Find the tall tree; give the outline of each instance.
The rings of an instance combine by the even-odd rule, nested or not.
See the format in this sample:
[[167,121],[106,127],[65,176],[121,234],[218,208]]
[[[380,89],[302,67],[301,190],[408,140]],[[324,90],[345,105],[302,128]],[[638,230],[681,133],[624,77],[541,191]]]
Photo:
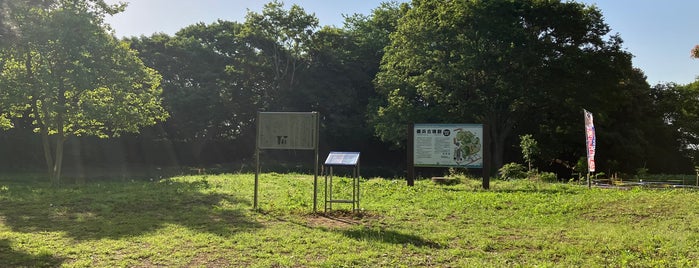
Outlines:
[[299,82],[295,95],[288,98],[299,106],[319,111],[323,117],[322,137],[336,149],[350,150],[361,150],[365,152],[383,150],[385,146],[377,146],[380,142],[374,137],[372,129],[367,123],[366,113],[369,100],[377,96],[372,81],[378,71],[385,47],[390,44],[389,34],[395,30],[396,21],[402,16],[400,6],[396,3],[384,3],[367,15],[356,14],[346,17],[344,28],[326,27],[315,33],[308,47],[309,67],[298,74]]
[[117,136],[126,132],[138,132],[140,127],[154,124],[168,116],[160,104],[160,75],[152,69],[145,67],[134,51],[111,35],[103,21],[104,16],[123,11],[124,5],[109,5],[101,0],[74,0],[57,2],[48,6],[31,4],[28,8],[11,10],[15,15],[19,36],[16,42],[4,50],[6,58],[2,71],[2,83],[14,89],[8,96],[9,103],[21,111],[9,115],[18,116],[26,114],[32,117],[34,126],[41,136],[46,164],[53,183],[58,184],[60,180],[63,157],[64,142],[69,135],[93,135],[101,137]]
[[679,143],[679,150],[687,157],[694,161],[694,166],[699,166],[699,81],[694,82],[686,85],[678,85],[673,83],[656,85],[653,89],[653,96],[659,109],[663,114],[666,123],[677,136],[675,138]]
[[[583,88],[577,85],[597,68],[596,64],[624,64],[630,56],[620,49],[621,39],[614,37],[604,40],[609,31],[598,9],[573,2],[528,0],[524,1],[436,1],[414,0],[412,7],[400,21],[375,82],[383,100],[373,117],[377,133],[385,140],[397,143],[405,138],[405,124],[412,121],[451,122],[481,122],[490,125],[490,136],[495,167],[502,166],[507,140],[512,138],[516,126],[524,122],[533,113],[540,113],[554,95],[560,101],[571,100],[578,112],[589,98],[579,98],[576,94],[603,98],[602,88]],[[613,77],[603,83],[617,83],[620,77]]]
[[256,72],[249,70],[249,62],[255,62],[254,53],[238,36],[242,27],[240,23],[224,21],[219,21],[208,25],[198,24],[185,27],[172,37],[162,34],[157,34],[150,37],[131,38],[129,41],[134,49],[138,50],[146,65],[156,68],[163,76],[163,95],[164,105],[172,116],[164,124],[167,138],[189,144],[194,161],[201,161],[201,154],[207,144],[216,141],[230,141],[238,138],[251,128],[256,112],[262,104],[259,95],[259,80]]
[[299,73],[309,68],[309,56],[308,49],[313,35],[318,27],[318,19],[312,14],[306,13],[304,9],[297,5],[292,5],[289,10],[284,9],[284,3],[276,0],[265,5],[261,13],[249,12],[246,17],[243,29],[239,36],[244,39],[250,48],[257,52],[256,60],[248,71],[255,72],[262,76],[259,81],[264,99],[269,100],[267,107],[279,111],[300,109],[297,104],[289,100],[298,94]]

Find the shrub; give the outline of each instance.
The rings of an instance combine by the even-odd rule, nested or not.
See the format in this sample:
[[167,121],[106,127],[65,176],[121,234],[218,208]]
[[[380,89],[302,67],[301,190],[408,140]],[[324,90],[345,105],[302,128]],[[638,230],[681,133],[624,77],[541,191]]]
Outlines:
[[543,173],[539,173],[538,178],[539,176],[540,181],[544,182],[548,182],[552,183],[554,182],[558,182],[558,179],[556,174],[552,172],[541,172]]
[[524,159],[528,165],[528,171],[532,171],[532,164],[536,155],[538,155],[540,151],[538,147],[538,143],[530,133],[526,135],[520,135],[520,146],[522,150],[522,154]]
[[520,164],[516,163],[510,163],[503,165],[504,166],[499,169],[499,178],[502,180],[510,180],[523,179],[527,178],[527,174],[525,171],[525,167]]

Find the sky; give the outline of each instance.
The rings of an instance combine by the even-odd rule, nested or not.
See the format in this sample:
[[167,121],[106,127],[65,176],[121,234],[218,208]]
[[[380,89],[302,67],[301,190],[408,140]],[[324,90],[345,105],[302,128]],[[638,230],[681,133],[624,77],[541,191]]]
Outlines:
[[[695,81],[699,75],[699,59],[690,58],[690,50],[699,43],[699,0],[578,0],[578,2],[597,6],[602,12],[605,22],[610,25],[612,33],[618,33],[624,41],[623,48],[634,55],[633,64],[645,73],[651,85],[670,82],[685,84]],[[125,12],[106,18],[118,37],[139,36],[149,36],[154,33],[164,33],[172,35],[186,26],[201,22],[212,23],[219,19],[233,21],[243,22],[248,11],[261,12],[263,6],[272,0],[109,0],[105,0],[109,3],[124,2],[130,3]],[[343,26],[343,15],[360,14],[370,15],[372,9],[379,6],[382,0],[285,0],[286,8],[294,4],[301,6],[308,13],[315,14],[321,25]]]

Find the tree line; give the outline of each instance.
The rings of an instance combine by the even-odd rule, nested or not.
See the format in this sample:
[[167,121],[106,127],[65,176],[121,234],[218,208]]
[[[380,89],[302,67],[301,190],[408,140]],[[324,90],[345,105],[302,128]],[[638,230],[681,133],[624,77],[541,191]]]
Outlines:
[[42,161],[54,180],[59,180],[64,154],[69,168],[78,169],[96,166],[127,169],[133,166],[204,166],[249,162],[254,151],[255,121],[257,111],[318,111],[321,116],[321,151],[346,150],[362,152],[363,166],[389,167],[393,176],[403,176],[407,124],[412,123],[482,123],[490,125],[491,154],[496,168],[508,162],[523,162],[518,137],[526,134],[539,143],[538,159],[526,159],[541,170],[558,170],[565,177],[586,153],[582,108],[595,113],[598,171],[633,174],[639,168],[659,173],[691,173],[698,148],[699,83],[649,85],[642,71],[632,66],[630,53],[622,49],[622,37],[612,33],[598,8],[575,2],[547,1],[438,1],[414,0],[410,3],[384,2],[369,14],[346,15],[343,27],[320,26],[317,18],[296,4],[288,8],[280,1],[268,2],[260,12],[249,12],[243,22],[223,21],[190,25],[172,35],[164,34],[116,39],[103,18],[125,10],[126,4],[109,5],[101,0],[19,0],[0,2],[0,43],[0,127],[0,165],[8,169],[39,169]]

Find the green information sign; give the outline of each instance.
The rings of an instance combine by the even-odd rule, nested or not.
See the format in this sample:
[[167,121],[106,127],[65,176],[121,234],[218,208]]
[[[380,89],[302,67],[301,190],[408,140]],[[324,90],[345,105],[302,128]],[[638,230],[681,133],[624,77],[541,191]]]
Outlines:
[[414,166],[437,167],[451,167],[482,168],[483,164],[483,126],[478,124],[415,124],[413,128]]

